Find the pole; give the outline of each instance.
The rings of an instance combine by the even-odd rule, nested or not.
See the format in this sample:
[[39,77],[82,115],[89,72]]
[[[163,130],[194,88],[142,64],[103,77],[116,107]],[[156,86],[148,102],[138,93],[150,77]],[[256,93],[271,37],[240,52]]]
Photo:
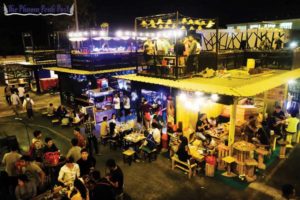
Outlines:
[[135,49],[136,63],[136,73],[138,73],[138,64],[139,66],[138,61],[138,55],[139,57],[138,52],[138,48],[137,33],[138,35],[137,30],[137,18],[135,18],[134,28],[135,36]]
[[229,131],[228,146],[230,146],[234,143],[235,133],[236,114],[237,109],[237,105],[238,99],[237,97],[233,97],[233,104],[231,105],[230,112],[230,120]]
[[77,5],[77,0],[74,0],[74,7],[75,21],[75,27],[76,31],[79,31],[78,14]]
[[[176,60],[175,65],[176,63],[175,73],[176,81],[178,78],[178,54],[176,48],[175,50],[176,58],[175,62]],[[176,32],[174,33],[177,33],[178,27],[178,23],[179,13],[177,10],[176,15]],[[176,47],[177,39],[177,34],[175,34],[175,45]]]
[[218,60],[219,46],[219,36],[218,38],[219,32],[219,20],[220,19],[216,18],[216,69],[218,69]]

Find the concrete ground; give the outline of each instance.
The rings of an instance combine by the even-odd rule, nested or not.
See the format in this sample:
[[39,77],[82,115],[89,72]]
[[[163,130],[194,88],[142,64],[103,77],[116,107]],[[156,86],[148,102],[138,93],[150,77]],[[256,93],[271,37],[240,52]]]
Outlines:
[[[97,163],[96,168],[100,170],[104,175],[105,167],[105,161],[109,158],[115,159],[124,172],[125,178],[125,185],[126,199],[141,200],[170,200],[180,200],[184,199],[191,200],[219,199],[238,200],[250,199],[257,200],[263,199],[264,200],[273,199],[279,192],[281,185],[285,183],[291,183],[295,185],[298,192],[300,192],[299,176],[298,169],[300,169],[300,162],[297,160],[300,154],[300,147],[298,146],[293,149],[288,159],[281,161],[276,161],[263,175],[258,177],[258,181],[250,185],[245,189],[237,189],[218,179],[206,177],[203,175],[196,176],[189,180],[185,174],[179,170],[171,171],[171,161],[162,154],[159,155],[157,160],[150,163],[146,162],[134,163],[130,166],[124,164],[122,160],[122,154],[120,149],[114,150],[110,150],[108,146],[101,145],[100,150],[103,155],[96,157]],[[5,98],[0,98],[0,137],[11,135],[15,135],[23,151],[27,151],[29,142],[33,137],[32,132],[37,129],[43,131],[43,138],[49,136],[53,138],[56,144],[64,155],[70,147],[70,140],[73,136],[73,127],[69,127],[53,126],[48,118],[43,116],[38,112],[35,112],[34,120],[27,120],[24,113],[22,116],[23,120],[15,120],[12,113],[3,100]],[[38,96],[33,95],[33,98],[39,106],[35,109],[40,109],[46,106],[50,101],[59,104],[59,100],[58,96],[50,96],[47,94]],[[1,159],[4,152],[0,152],[0,159]]]

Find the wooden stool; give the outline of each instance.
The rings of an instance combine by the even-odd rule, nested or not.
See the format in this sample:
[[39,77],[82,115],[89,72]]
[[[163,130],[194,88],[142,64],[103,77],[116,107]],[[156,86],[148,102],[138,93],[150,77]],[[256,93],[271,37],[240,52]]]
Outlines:
[[56,125],[59,124],[59,119],[54,119],[50,122],[52,122],[52,125]]
[[279,158],[281,159],[285,159],[286,157],[286,148],[287,142],[285,141],[281,141],[277,143],[280,145],[280,149]]
[[222,174],[223,176],[230,177],[234,177],[237,175],[231,172],[231,164],[237,160],[233,157],[229,156],[226,157],[222,159],[226,164],[227,166],[227,171]]
[[217,148],[218,148],[218,170],[225,170],[226,164],[222,159],[228,156],[230,156],[230,147],[229,147],[224,144],[219,144]]
[[269,154],[269,152],[263,148],[259,148],[255,150],[258,155],[258,168],[260,169],[264,169],[262,170],[266,169],[266,165],[264,163],[264,156]]
[[292,142],[293,134],[295,133],[287,133],[286,140],[287,143],[286,148],[293,148]]
[[134,158],[135,153],[136,152],[130,149],[127,150],[122,153],[123,155],[123,161],[124,163],[128,163],[130,167],[131,165],[131,164]]
[[205,175],[209,177],[214,177],[215,171],[215,165],[213,165],[206,163],[205,168]]
[[258,162],[254,159],[247,159],[246,161],[245,159],[246,169],[246,174],[245,179],[246,177],[247,182],[252,182],[256,180],[255,169],[255,168],[258,164]]

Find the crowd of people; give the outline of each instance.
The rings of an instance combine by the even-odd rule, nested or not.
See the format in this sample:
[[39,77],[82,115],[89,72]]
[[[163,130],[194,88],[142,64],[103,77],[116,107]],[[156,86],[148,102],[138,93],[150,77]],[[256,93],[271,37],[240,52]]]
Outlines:
[[167,38],[159,38],[153,42],[151,38],[149,38],[145,41],[143,45],[144,53],[144,59],[147,66],[155,73],[155,65],[163,64],[162,61],[163,56],[174,55],[178,55],[178,65],[184,67],[186,66],[186,73],[190,73],[194,72],[199,71],[198,66],[198,56],[201,51],[201,47],[200,43],[193,35],[189,35],[182,39],[178,39],[173,46]]
[[[4,155],[2,162],[5,168],[1,173],[1,181],[8,180],[7,185],[3,188],[1,188],[6,196],[2,197],[5,199],[30,200],[55,186],[60,186],[67,189],[63,199],[79,200],[106,199],[112,200],[120,198],[123,194],[123,172],[113,159],[108,159],[106,163],[106,171],[102,178],[100,172],[96,167],[96,160],[93,154],[93,150],[88,148],[89,144],[88,135],[84,136],[77,127],[74,130],[74,137],[71,141],[72,146],[69,150],[66,155],[63,155],[52,138],[46,136],[44,141],[42,140],[43,136],[41,131],[37,130],[33,132],[33,136],[30,147],[28,152],[21,154],[17,146],[11,146],[10,151]],[[88,130],[85,134],[91,134]]]
[[4,89],[5,97],[8,104],[12,109],[15,114],[16,119],[20,118],[19,117],[19,110],[23,108],[24,109],[26,109],[28,119],[32,119],[34,115],[33,116],[33,111],[34,101],[31,99],[29,94],[27,93],[26,95],[26,91],[24,85],[20,84],[17,89],[15,86],[16,85],[9,86],[11,85],[6,85]]

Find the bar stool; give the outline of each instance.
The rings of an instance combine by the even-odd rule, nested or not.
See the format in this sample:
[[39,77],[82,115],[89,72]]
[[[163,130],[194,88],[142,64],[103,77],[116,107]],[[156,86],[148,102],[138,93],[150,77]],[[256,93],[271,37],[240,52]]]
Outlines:
[[266,165],[264,163],[264,156],[269,154],[269,151],[268,151],[263,148],[259,148],[255,150],[258,155],[258,168],[260,169],[264,169],[262,170],[266,169]]
[[287,142],[285,141],[279,141],[278,144],[280,145],[280,149],[279,158],[281,159],[285,159],[286,157],[286,148]]
[[227,156],[227,157],[222,158],[222,162],[223,161],[226,163],[227,167],[227,171],[222,174],[223,176],[230,177],[234,177],[237,175],[231,172],[231,164],[235,162],[236,160],[235,158],[231,156]]
[[258,164],[258,162],[254,159],[247,159],[246,161],[245,159],[246,169],[246,174],[245,179],[246,177],[247,182],[252,182],[256,180],[255,169],[255,168]]
[[127,150],[122,153],[123,155],[123,160],[124,164],[127,163],[128,163],[130,167],[131,165],[131,164],[134,158],[135,153],[136,152],[131,149],[129,149]]

